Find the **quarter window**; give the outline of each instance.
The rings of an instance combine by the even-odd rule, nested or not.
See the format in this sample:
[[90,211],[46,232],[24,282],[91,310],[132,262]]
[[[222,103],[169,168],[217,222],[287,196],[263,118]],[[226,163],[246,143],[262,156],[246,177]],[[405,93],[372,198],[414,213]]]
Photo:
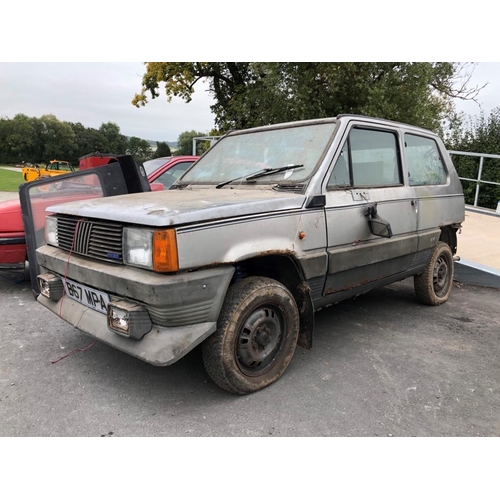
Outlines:
[[350,186],[349,160],[348,147],[348,141],[346,141],[340,155],[335,164],[334,169],[328,183],[328,187],[336,187],[341,188]]
[[410,186],[430,185],[443,184],[446,182],[447,175],[435,140],[410,134],[405,134],[405,153],[409,179]]

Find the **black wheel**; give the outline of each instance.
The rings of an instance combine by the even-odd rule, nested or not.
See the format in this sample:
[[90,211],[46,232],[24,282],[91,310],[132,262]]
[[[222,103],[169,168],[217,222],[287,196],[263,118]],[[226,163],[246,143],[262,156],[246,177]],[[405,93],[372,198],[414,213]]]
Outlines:
[[281,377],[291,360],[296,346],[299,330],[299,317],[296,303],[291,293],[280,282],[264,277],[249,277],[231,286],[227,293],[219,318],[217,331],[202,344],[203,361],[207,372],[214,382],[222,388],[236,394],[247,394],[261,389],[271,384]]
[[440,241],[434,248],[429,263],[422,273],[414,276],[414,287],[417,298],[420,302],[430,305],[439,305],[447,301],[451,293],[454,273],[454,264],[452,252],[448,244]]

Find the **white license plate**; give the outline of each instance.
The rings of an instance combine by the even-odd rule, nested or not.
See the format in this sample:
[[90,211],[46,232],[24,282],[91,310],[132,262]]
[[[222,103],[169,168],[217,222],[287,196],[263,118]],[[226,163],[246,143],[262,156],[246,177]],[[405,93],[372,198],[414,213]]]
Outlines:
[[99,312],[105,314],[107,313],[107,306],[110,300],[108,294],[99,291],[75,282],[64,277],[63,280],[66,295],[70,298]]

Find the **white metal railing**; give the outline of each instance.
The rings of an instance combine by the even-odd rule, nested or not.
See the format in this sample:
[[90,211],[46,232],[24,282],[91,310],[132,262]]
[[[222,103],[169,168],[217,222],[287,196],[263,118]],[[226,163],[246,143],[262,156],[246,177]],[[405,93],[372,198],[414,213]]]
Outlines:
[[196,157],[196,151],[197,141],[209,141],[210,143],[210,147],[222,136],[204,136],[202,137],[194,137],[192,141],[192,155]]
[[447,151],[451,155],[459,155],[464,156],[479,157],[479,167],[478,174],[476,179],[474,179],[459,177],[460,181],[468,181],[476,183],[476,188],[474,200],[474,207],[478,207],[478,203],[480,188],[480,184],[488,184],[493,185],[500,186],[500,182],[486,181],[481,179],[482,174],[483,170],[484,160],[486,158],[500,159],[500,155],[478,153],[474,153],[458,151]]

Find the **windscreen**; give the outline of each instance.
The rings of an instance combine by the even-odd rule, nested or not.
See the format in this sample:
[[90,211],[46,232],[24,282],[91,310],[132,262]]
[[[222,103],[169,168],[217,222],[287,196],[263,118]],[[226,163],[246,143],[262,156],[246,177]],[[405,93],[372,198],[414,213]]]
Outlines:
[[180,182],[193,183],[213,183],[217,184],[237,178],[244,177],[264,169],[282,168],[291,165],[302,165],[299,167],[256,179],[251,182],[275,183],[279,181],[299,181],[304,180],[310,176],[318,164],[334,132],[335,122],[326,122],[299,126],[295,126],[242,133],[225,137],[216,143],[182,178]]

